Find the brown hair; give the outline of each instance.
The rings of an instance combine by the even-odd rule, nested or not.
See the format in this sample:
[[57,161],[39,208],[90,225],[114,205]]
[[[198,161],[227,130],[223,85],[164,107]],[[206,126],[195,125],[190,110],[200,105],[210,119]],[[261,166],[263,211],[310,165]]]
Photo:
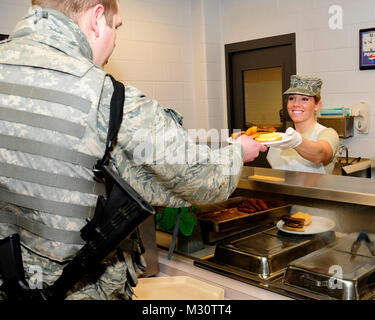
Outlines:
[[315,104],[318,104],[320,102],[321,98],[322,97],[318,94],[314,96]]
[[32,6],[39,6],[43,8],[48,8],[53,9],[59,11],[63,13],[69,17],[77,23],[80,15],[87,11],[90,8],[98,4],[102,4],[104,8],[104,13],[106,20],[107,24],[112,27],[113,21],[113,15],[117,13],[119,9],[118,7],[117,0],[61,0],[32,0]]

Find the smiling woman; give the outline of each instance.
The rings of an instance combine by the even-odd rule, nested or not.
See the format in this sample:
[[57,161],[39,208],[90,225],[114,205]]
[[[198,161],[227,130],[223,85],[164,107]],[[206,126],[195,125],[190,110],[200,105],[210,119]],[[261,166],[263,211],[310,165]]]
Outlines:
[[320,109],[322,104],[320,95],[322,83],[322,79],[306,76],[292,75],[290,88],[284,94],[289,95],[287,107],[288,113],[294,124],[294,128],[288,128],[285,133],[290,139],[286,142],[280,145],[270,148],[267,159],[271,166],[275,169],[322,173],[332,173],[339,145],[339,137],[335,130],[323,126],[317,123],[316,118],[316,114]]

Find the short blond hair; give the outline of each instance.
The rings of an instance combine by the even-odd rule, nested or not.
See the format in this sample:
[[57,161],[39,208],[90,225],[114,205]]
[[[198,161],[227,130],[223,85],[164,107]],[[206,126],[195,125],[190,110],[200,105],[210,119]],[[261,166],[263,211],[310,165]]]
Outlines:
[[112,27],[113,21],[113,15],[119,12],[118,4],[117,0],[54,0],[32,0],[32,6],[38,6],[44,8],[48,8],[56,10],[61,12],[69,17],[77,23],[80,16],[90,8],[98,4],[102,4],[104,8],[104,13],[106,20],[107,24]]

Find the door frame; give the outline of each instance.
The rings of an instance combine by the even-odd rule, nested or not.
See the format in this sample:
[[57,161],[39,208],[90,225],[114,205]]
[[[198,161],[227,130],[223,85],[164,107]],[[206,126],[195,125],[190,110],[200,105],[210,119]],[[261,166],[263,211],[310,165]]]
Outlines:
[[[231,133],[235,129],[240,129],[238,128],[234,128],[232,113],[233,115],[233,93],[232,78],[233,74],[232,65],[232,59],[234,55],[239,53],[261,49],[268,48],[290,45],[292,48],[292,54],[291,58],[292,62],[291,66],[292,68],[292,74],[296,74],[296,46],[295,42],[296,37],[295,33],[281,35],[246,41],[228,44],[225,44],[225,57],[226,79],[227,107],[227,113],[228,127]],[[287,82],[283,80],[283,92],[287,90],[289,86],[289,78]],[[282,102],[285,104],[285,101]]]

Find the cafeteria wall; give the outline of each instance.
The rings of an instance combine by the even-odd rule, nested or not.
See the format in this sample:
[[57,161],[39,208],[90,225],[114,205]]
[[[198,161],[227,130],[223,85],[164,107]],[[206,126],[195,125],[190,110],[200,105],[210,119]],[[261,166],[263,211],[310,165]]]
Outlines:
[[[225,44],[291,33],[296,33],[297,72],[301,74],[309,74],[321,77],[324,81],[322,93],[324,106],[352,106],[362,101],[368,102],[372,110],[370,134],[361,134],[355,131],[355,137],[340,141],[349,147],[350,156],[375,157],[375,148],[369,147],[375,144],[375,70],[360,71],[358,65],[358,29],[375,27],[375,2],[371,0],[177,0],[120,0],[124,26],[119,29],[117,46],[111,60],[106,69],[120,80],[138,87],[149,97],[157,99],[164,106],[174,108],[184,115],[184,124],[186,128],[227,128],[224,49]],[[27,11],[31,0],[0,0],[0,33],[9,33],[18,19]],[[342,10],[342,28],[332,29],[329,24],[335,14],[328,12],[332,6],[339,6]]]
[[117,47],[106,69],[121,80],[137,87],[166,107],[173,108],[184,116],[184,126],[188,129],[195,129],[226,128],[226,106],[223,99],[223,75],[224,69],[221,30],[221,8],[220,1],[214,0],[121,0],[121,8],[124,26],[119,29]]
[[[222,118],[226,112],[222,96],[222,79],[221,68],[223,68],[220,52],[221,45],[220,22],[220,4],[213,0],[120,0],[120,7],[124,25],[118,30],[118,39],[116,48],[109,63],[104,69],[123,82],[134,85],[144,92],[148,97],[157,99],[163,106],[175,109],[184,116],[184,124],[186,128],[207,128],[215,127],[220,128],[226,125],[226,120]],[[18,20],[27,13],[31,0],[0,0],[0,33],[9,34]],[[206,34],[206,20],[208,16],[215,25],[210,28],[210,35]],[[215,111],[210,112],[209,107]]]
[[[375,70],[359,71],[359,29],[375,27],[375,0],[269,0],[221,0],[222,9],[222,38],[223,44],[249,40],[290,33],[296,33],[296,45],[297,73],[314,75],[322,78],[324,82],[322,92],[323,106],[353,106],[362,101],[369,102],[372,114],[370,132],[366,134],[360,134],[355,129],[354,138],[342,139],[341,143],[348,146],[350,156],[357,157],[375,157]],[[342,9],[342,28],[332,29],[332,25],[340,21],[334,21],[337,16],[334,5]]]

